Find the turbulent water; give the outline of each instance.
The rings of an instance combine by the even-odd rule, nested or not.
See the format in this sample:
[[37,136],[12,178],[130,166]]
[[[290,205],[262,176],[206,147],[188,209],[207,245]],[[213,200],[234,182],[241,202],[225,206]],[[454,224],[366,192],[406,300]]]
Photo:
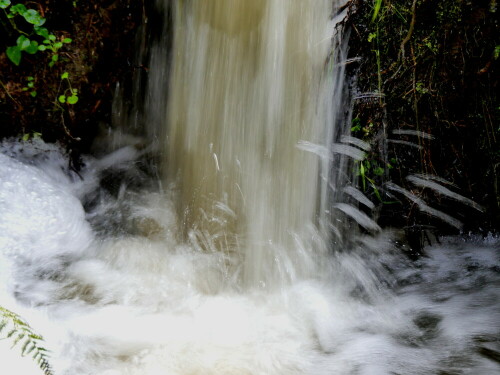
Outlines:
[[[176,239],[179,228],[174,205],[151,186],[144,189],[144,157],[129,147],[100,160],[88,158],[80,177],[67,168],[67,161],[58,148],[39,143],[4,143],[0,157],[0,223],[2,287],[1,304],[23,315],[45,338],[56,374],[392,374],[491,374],[499,372],[500,282],[499,239],[445,239],[426,249],[427,256],[412,264],[395,246],[394,235],[388,232],[376,238],[359,238],[358,245],[349,251],[322,258],[324,274],[298,279],[274,289],[242,288],[239,278],[239,264],[227,254],[194,247]],[[9,351],[5,342],[0,353],[3,368],[24,368],[16,348]],[[115,182],[123,178],[125,185],[106,183],[110,175]]]
[[[359,190],[339,184],[347,172],[343,163],[331,165],[335,153],[355,158],[367,145],[344,135],[337,127],[343,73],[341,58],[346,46],[332,38],[341,6],[330,1],[215,0],[205,1],[172,1],[173,45],[170,75],[165,79],[166,56],[160,40],[152,49],[149,89],[149,134],[166,147],[163,151],[149,145],[154,141],[121,136],[122,144],[106,141],[100,157],[85,156],[82,171],[72,170],[67,156],[57,145],[9,140],[0,145],[0,304],[22,315],[45,339],[54,373],[60,375],[199,375],[444,374],[491,374],[500,372],[500,253],[500,238],[446,238],[428,247],[420,261],[409,261],[398,246],[398,232],[384,231],[370,237],[342,231],[346,213],[376,233],[379,229],[369,217],[334,199],[340,189],[369,207]],[[0,345],[1,366],[15,373],[29,374],[40,371],[5,340]],[[163,156],[161,179],[156,176],[157,155]],[[339,238],[350,237],[349,247],[339,247]]]

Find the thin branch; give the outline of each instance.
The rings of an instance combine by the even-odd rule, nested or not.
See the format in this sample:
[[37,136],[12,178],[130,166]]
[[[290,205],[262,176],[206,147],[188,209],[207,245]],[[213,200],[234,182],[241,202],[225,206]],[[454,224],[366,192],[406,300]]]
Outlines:
[[403,57],[403,59],[405,55],[405,51],[404,49],[406,44],[410,39],[413,33],[414,28],[416,21],[416,6],[417,0],[413,0],[412,7],[412,17],[407,35],[406,36],[401,43],[400,48]]

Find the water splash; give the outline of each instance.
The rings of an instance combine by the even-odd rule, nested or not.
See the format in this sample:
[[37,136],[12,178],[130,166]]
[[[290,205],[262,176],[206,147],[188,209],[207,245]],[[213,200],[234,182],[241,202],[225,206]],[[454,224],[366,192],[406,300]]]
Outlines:
[[[498,238],[463,241],[455,238],[426,250],[427,256],[413,266],[394,245],[395,234],[384,232],[378,237],[360,237],[351,250],[320,257],[324,271],[310,278],[289,274],[290,282],[278,288],[262,290],[243,290],[239,282],[243,259],[230,253],[199,248],[177,240],[178,225],[175,206],[158,191],[143,187],[134,195],[132,185],[114,199],[100,201],[85,218],[82,207],[88,195],[79,192],[106,190],[101,182],[114,173],[113,166],[94,177],[93,162],[82,172],[83,180],[72,173],[62,152],[47,152],[40,145],[14,143],[22,163],[2,154],[0,196],[1,211],[15,214],[15,221],[2,214],[0,221],[2,285],[0,303],[22,314],[47,340],[46,346],[52,349],[51,362],[57,374],[67,375],[206,374],[373,374],[400,373],[433,374],[443,371],[486,374],[498,372],[500,365],[493,359],[500,349],[496,340],[500,331],[497,305],[500,291]],[[117,216],[126,227],[153,226],[155,230],[135,230],[135,234],[117,235],[112,227],[100,234],[89,228],[99,227],[101,221],[115,222]],[[17,353],[0,348],[2,364],[16,362]],[[307,251],[305,268],[318,267]],[[294,239],[297,249],[305,244],[297,235]],[[127,162],[131,170],[141,159]],[[115,167],[119,170],[128,165],[125,161]]]

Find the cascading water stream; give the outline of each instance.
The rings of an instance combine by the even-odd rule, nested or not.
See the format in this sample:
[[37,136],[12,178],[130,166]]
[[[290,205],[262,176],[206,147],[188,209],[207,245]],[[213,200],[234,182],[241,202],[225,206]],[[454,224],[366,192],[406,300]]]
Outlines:
[[[60,375],[251,375],[493,374],[499,371],[500,291],[498,239],[449,239],[427,249],[427,255],[413,264],[394,246],[397,235],[385,230],[376,237],[343,230],[346,213],[368,229],[379,230],[368,216],[338,200],[342,191],[367,206],[371,204],[357,189],[345,185],[352,161],[368,146],[344,133],[340,119],[347,44],[337,23],[343,16],[341,3],[329,0],[174,0],[158,0],[158,10],[172,15],[172,35],[165,35],[152,45],[145,119],[150,147],[132,137],[121,137],[121,149],[109,144],[110,153],[100,158],[87,156],[79,176],[68,167],[67,156],[57,145],[11,140],[0,144],[0,304],[22,315],[45,337],[54,373]],[[16,352],[0,342],[0,368],[28,374]],[[163,178],[159,181],[150,163],[161,153]],[[347,236],[352,242],[349,251],[332,251]],[[173,38],[170,61],[164,48]]]
[[[332,140],[332,117],[337,108],[332,108],[332,97],[335,81],[327,68],[336,21],[331,19],[338,7],[329,0],[291,1],[247,1],[218,0],[207,2],[173,2],[173,42],[167,122],[160,122],[163,143],[167,145],[164,164],[167,184],[174,181],[179,195],[176,201],[184,235],[197,242],[207,250],[223,251],[242,258],[242,280],[248,286],[275,284],[300,274],[309,276],[316,273],[316,269],[306,267],[313,251],[320,257],[318,244],[326,240],[325,225],[319,221],[328,206],[326,196],[319,195],[327,183],[328,173],[319,178],[319,169],[328,172],[329,156],[320,157],[298,148],[299,142],[308,142],[327,150]],[[167,66],[164,53],[154,58],[150,79],[155,82]]]

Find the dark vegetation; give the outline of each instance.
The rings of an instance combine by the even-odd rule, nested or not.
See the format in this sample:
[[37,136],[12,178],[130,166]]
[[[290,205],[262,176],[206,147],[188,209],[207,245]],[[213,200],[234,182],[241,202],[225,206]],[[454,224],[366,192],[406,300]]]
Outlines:
[[[55,42],[62,42],[66,37],[71,39],[71,43],[64,43],[57,52],[57,61],[52,64],[54,53],[48,49],[31,54],[23,52],[19,67],[12,63],[4,52],[10,46],[15,46],[21,32],[31,34],[30,38],[41,45],[44,38],[33,32],[33,26],[18,16],[10,20],[4,10],[0,8],[0,137],[16,136],[20,135],[26,138],[41,135],[48,142],[59,141],[75,151],[86,151],[97,130],[98,124],[102,122],[110,123],[112,98],[117,82],[131,82],[131,76],[143,68],[133,63],[141,33],[137,32],[143,23],[144,5],[142,1],[122,0],[118,1],[102,0],[96,1],[66,0],[19,1],[13,0],[12,5],[21,3],[39,12],[46,20],[43,26],[56,37]],[[61,95],[71,95],[73,89],[77,89],[78,101],[72,104],[67,100],[59,99]],[[68,79],[61,79],[66,72]]]
[[[499,9],[496,0],[380,0],[368,1],[358,0],[351,3],[351,14],[347,22],[351,28],[349,58],[362,58],[356,63],[350,63],[350,73],[357,76],[357,92],[354,96],[353,134],[372,143],[372,151],[364,162],[362,179],[374,181],[375,188],[369,183],[365,184],[365,192],[375,201],[379,201],[379,222],[383,225],[405,226],[409,238],[420,233],[422,228],[439,228],[439,232],[457,232],[453,228],[419,211],[416,204],[402,195],[383,187],[385,181],[390,180],[426,201],[429,205],[462,221],[464,231],[498,231],[500,212],[499,178],[500,172],[500,135],[499,66],[500,58]],[[450,190],[475,201],[483,207],[484,213],[437,193],[432,189],[415,186],[405,177],[415,173],[438,176],[454,185],[438,182]],[[365,93],[381,94],[370,96]],[[381,203],[379,196],[387,203]]]
[[[418,210],[415,203],[385,187],[384,182],[390,180],[425,200],[428,204],[464,222],[465,230],[481,231],[498,230],[500,215],[499,175],[500,171],[500,110],[498,78],[500,48],[497,0],[352,0],[347,24],[350,28],[350,58],[361,58],[348,66],[350,74],[357,77],[352,128],[353,135],[372,143],[372,150],[365,161],[358,163],[360,188],[377,204],[379,224],[406,227],[409,237],[425,228],[440,228],[441,232],[457,232],[454,228]],[[66,145],[77,161],[79,153],[88,152],[101,124],[112,125],[112,99],[118,82],[126,102],[121,106],[125,111],[137,104],[132,97],[132,86],[144,88],[148,72],[147,62],[148,48],[164,21],[153,9],[153,2],[125,0],[49,0],[31,1],[13,0],[10,6],[21,3],[39,13],[46,21],[42,26],[55,36],[53,43],[61,43],[55,52],[48,49],[31,54],[24,51],[17,67],[5,53],[7,47],[16,46],[21,31],[42,46],[44,37],[33,32],[33,26],[18,15],[13,19],[7,18],[8,8],[0,10],[0,137],[18,136],[26,138],[41,136],[48,142],[58,141]],[[443,186],[478,203],[485,209],[484,213],[437,193],[432,189],[415,186],[405,177],[415,173],[439,176],[454,184]]]

